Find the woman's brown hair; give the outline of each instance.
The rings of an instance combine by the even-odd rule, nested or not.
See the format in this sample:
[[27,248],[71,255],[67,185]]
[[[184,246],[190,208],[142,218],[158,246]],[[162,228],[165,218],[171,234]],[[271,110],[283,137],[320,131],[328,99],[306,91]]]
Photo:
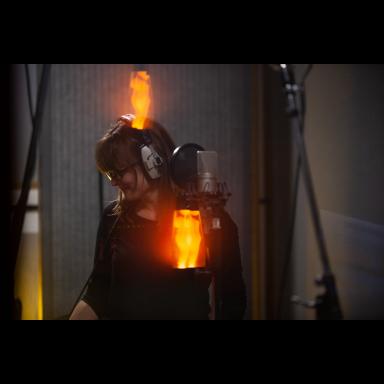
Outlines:
[[[134,120],[134,115],[128,115],[123,118],[118,119],[98,142],[96,146],[95,156],[98,169],[101,173],[105,174],[109,171],[121,168],[121,163],[129,164],[138,163],[142,164],[141,155],[138,140],[138,131],[131,126]],[[159,154],[163,161],[159,169],[160,173],[160,178],[155,180],[148,179],[151,185],[155,185],[159,190],[161,212],[159,212],[160,219],[168,212],[174,208],[174,190],[169,171],[170,169],[169,165],[171,157],[175,148],[174,142],[165,128],[157,122],[148,118],[145,123],[145,131],[150,137],[154,150]],[[113,211],[115,215],[119,215],[124,212],[128,212],[134,208],[134,204],[126,205],[123,200],[123,193],[119,191],[116,205]],[[147,175],[143,165],[142,166],[144,174]]]

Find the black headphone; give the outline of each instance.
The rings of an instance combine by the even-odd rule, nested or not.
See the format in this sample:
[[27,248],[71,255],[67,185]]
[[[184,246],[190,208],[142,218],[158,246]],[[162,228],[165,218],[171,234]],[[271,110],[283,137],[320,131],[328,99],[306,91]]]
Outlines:
[[[153,147],[153,141],[151,135],[147,129],[142,130],[131,128],[134,134],[134,141],[138,143],[139,149],[141,156],[142,163],[145,170],[150,179],[154,180],[160,178],[161,174],[160,169],[164,162],[162,158]],[[130,115],[122,115],[117,121],[117,123],[122,122],[131,125],[136,116]]]

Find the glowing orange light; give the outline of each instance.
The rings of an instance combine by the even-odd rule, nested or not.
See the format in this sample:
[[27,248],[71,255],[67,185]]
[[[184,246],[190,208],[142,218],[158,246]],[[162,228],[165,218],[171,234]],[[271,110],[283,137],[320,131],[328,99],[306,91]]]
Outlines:
[[149,74],[145,71],[139,71],[132,74],[131,79],[130,86],[132,90],[132,95],[131,100],[133,108],[135,112],[136,118],[133,123],[132,127],[138,129],[144,129],[144,124],[149,112],[149,108],[151,104],[151,87],[150,78]]
[[204,253],[202,253],[200,247],[202,241],[201,220],[200,211],[180,210],[174,212],[173,229],[173,246],[174,264],[173,266],[179,269],[200,268],[205,267],[205,260]]

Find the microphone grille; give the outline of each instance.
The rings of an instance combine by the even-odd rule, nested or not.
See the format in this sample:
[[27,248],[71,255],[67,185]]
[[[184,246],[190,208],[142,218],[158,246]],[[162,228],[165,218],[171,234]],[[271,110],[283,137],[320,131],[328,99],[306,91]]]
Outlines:
[[201,176],[207,174],[209,174],[214,177],[217,177],[218,169],[218,156],[217,152],[213,151],[199,151],[197,152],[198,166],[198,175]]

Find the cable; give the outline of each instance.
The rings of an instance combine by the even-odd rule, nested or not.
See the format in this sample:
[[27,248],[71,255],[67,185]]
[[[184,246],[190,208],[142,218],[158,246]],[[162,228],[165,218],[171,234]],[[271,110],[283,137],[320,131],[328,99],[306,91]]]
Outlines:
[[42,76],[39,87],[38,94],[36,111],[33,122],[33,129],[29,149],[20,196],[14,211],[11,224],[11,254],[13,271],[15,270],[22,231],[25,215],[28,196],[36,162],[37,147],[43,121],[43,112],[48,89],[49,78],[50,74],[51,64],[44,64]]
[[304,73],[302,80],[301,79],[300,85],[304,86],[305,82],[306,82],[307,78],[312,71],[312,70],[314,66],[314,64],[308,64],[308,65]]
[[24,64],[25,71],[26,77],[27,92],[30,117],[32,124],[33,125],[35,117],[32,99],[31,84],[30,77],[29,68],[28,64]]

